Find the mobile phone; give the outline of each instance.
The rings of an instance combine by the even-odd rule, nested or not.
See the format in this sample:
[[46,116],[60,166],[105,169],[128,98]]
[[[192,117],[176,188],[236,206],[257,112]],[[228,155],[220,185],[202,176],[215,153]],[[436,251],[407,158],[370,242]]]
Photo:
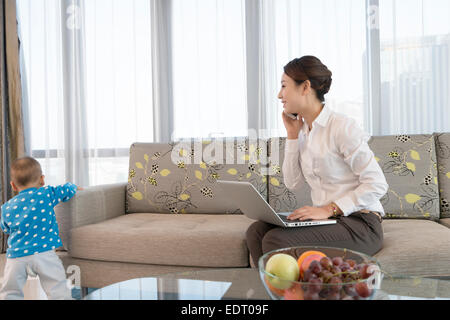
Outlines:
[[298,114],[296,113],[291,114],[291,113],[284,112],[287,116],[294,120],[298,120],[297,119]]

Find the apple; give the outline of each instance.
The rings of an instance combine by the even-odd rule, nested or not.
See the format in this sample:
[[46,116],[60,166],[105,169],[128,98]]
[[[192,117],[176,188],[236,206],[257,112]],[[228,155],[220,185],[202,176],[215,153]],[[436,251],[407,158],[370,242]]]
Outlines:
[[286,289],[290,288],[292,284],[291,281],[297,281],[299,277],[299,270],[297,260],[291,256],[287,254],[280,253],[274,255],[270,257],[266,264],[265,271],[270,274],[276,277],[268,277],[268,280],[272,286],[278,289]]

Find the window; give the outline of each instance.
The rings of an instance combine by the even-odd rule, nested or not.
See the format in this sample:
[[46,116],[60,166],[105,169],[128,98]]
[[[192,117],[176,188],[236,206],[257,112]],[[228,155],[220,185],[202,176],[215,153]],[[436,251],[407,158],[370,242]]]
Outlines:
[[[136,141],[153,141],[153,118],[151,65],[150,4],[148,0],[100,0],[80,1],[79,5],[62,8],[63,2],[56,0],[18,0],[18,16],[24,60],[21,71],[25,75],[30,117],[32,154],[41,162],[48,184],[58,184],[72,178],[72,172],[77,170],[77,164],[67,156],[68,136],[80,136],[82,143],[81,157],[87,161],[88,178],[78,183],[92,185],[127,181],[129,146]],[[68,38],[70,19],[77,19],[74,24],[80,37],[73,51],[64,52],[64,37]],[[80,91],[71,93],[78,109],[74,112],[64,99],[64,89],[73,84],[82,86]],[[72,60],[77,61],[77,73],[64,74],[63,65]]]
[[172,26],[173,62],[174,120],[175,138],[222,137],[247,136],[247,126],[245,44],[245,15],[244,0],[173,0]]
[[381,94],[382,126],[384,134],[420,134],[449,131],[450,125],[447,120],[450,109],[449,93],[450,85],[449,77],[450,65],[449,61],[450,25],[448,18],[450,11],[450,2],[445,0],[380,0],[380,6]]
[[365,6],[364,1],[354,0],[303,0],[299,1],[291,0],[269,0],[262,2],[263,16],[261,31],[264,43],[265,59],[264,66],[267,73],[266,78],[268,88],[265,92],[268,103],[268,128],[272,129],[271,135],[285,136],[286,132],[281,118],[282,106],[277,97],[284,65],[293,59],[306,55],[313,55],[319,58],[333,73],[333,82],[329,93],[325,96],[327,104],[334,110],[355,118],[363,127],[364,119],[364,72],[367,67],[365,56],[366,43]]

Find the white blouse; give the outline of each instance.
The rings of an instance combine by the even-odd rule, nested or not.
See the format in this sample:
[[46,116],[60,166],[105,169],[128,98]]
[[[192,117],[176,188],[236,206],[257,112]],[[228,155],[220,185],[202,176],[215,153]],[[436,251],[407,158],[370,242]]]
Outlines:
[[285,156],[282,168],[285,185],[288,189],[299,190],[307,182],[311,188],[311,195],[313,206],[318,207],[335,202],[343,212],[346,217],[354,212],[364,209],[379,212],[384,216],[384,210],[379,200],[388,191],[388,185],[381,169],[367,143],[370,136],[359,127],[355,120],[333,111],[325,105],[323,109],[312,125],[311,132],[305,121],[297,140],[286,139]]

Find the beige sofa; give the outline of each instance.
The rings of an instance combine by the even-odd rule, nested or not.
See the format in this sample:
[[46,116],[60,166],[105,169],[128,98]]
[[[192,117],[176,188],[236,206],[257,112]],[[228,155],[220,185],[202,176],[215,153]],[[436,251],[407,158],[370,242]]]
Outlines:
[[[72,200],[57,207],[56,212],[65,251],[59,253],[65,265],[78,265],[81,269],[81,283],[82,287],[99,288],[123,280],[205,268],[250,268],[250,261],[244,233],[253,221],[242,215],[232,200],[222,196],[215,183],[216,179],[250,181],[277,212],[290,211],[311,203],[308,190],[289,190],[284,186],[281,168],[284,156],[285,138],[252,141],[247,138],[231,139],[184,143],[156,144],[132,144],[130,151],[130,163],[128,183],[90,187],[78,192]],[[385,272],[390,274],[419,275],[450,277],[450,211],[447,206],[450,193],[450,134],[374,137],[369,142],[390,186],[388,194],[381,200],[388,216],[383,222],[384,236],[384,247],[376,256]]]

